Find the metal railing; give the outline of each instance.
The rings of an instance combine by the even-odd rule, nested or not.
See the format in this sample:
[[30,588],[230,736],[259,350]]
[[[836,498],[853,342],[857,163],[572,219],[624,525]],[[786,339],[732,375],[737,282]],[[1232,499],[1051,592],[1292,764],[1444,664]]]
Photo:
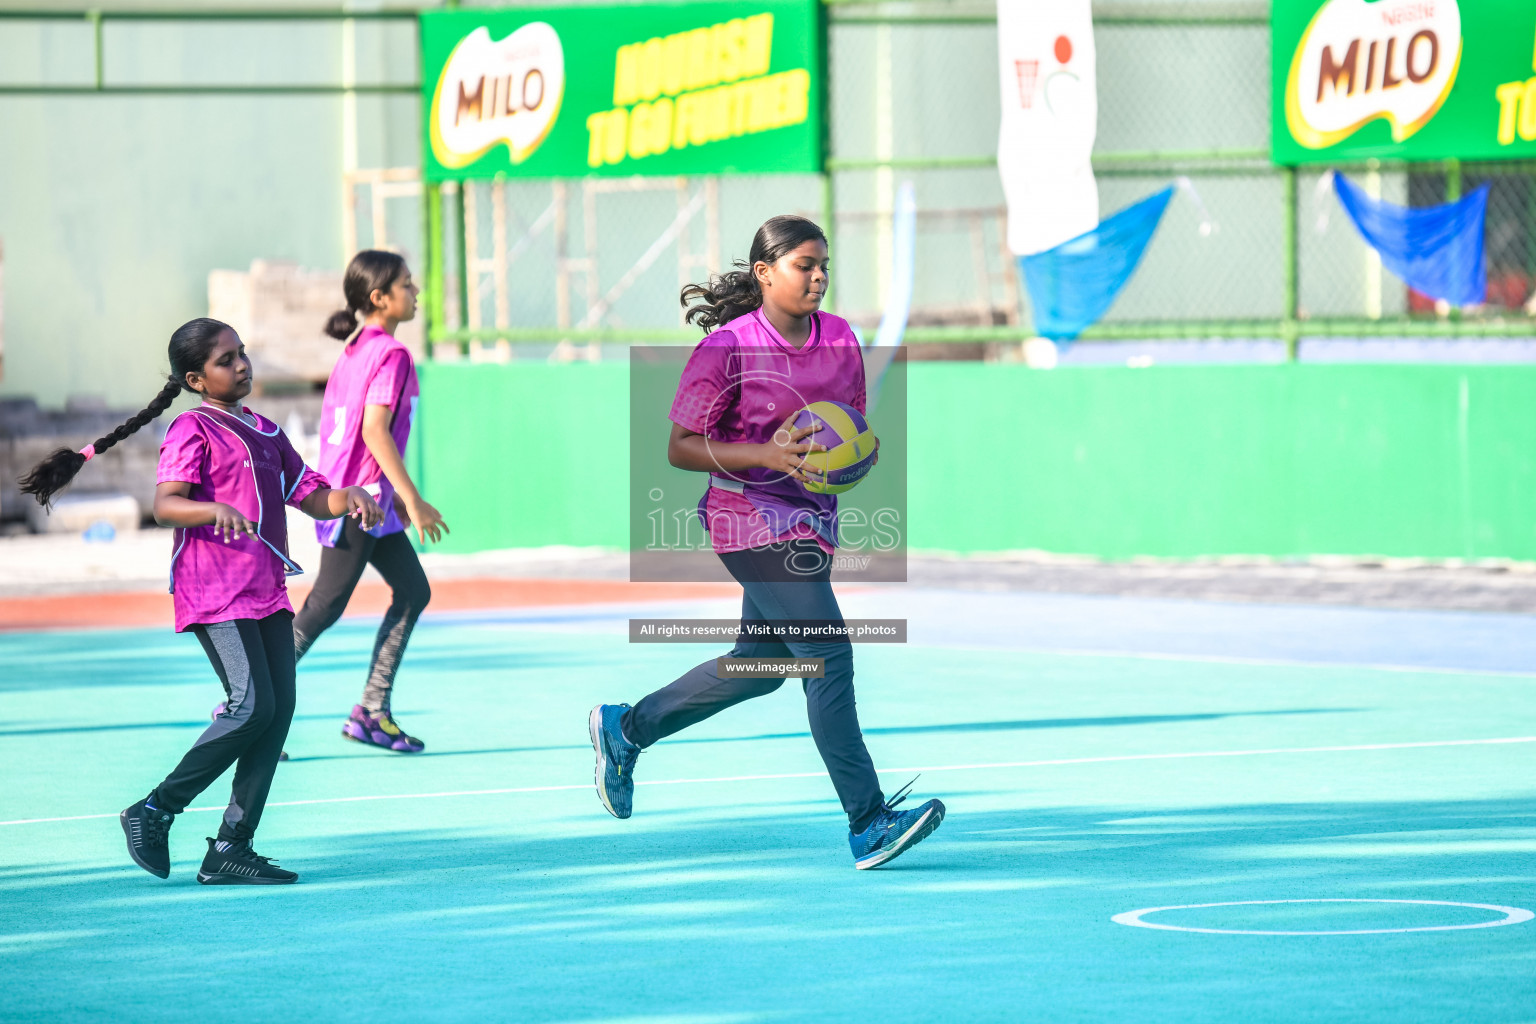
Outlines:
[[[1215,292],[1202,296],[1198,280],[1175,281],[1155,307],[1173,312],[1151,316],[1111,317],[1083,334],[1088,339],[1268,338],[1284,340],[1292,356],[1304,336],[1505,337],[1536,335],[1536,324],[1511,298],[1522,283],[1536,282],[1536,163],[1378,162],[1341,166],[1339,170],[1387,178],[1423,199],[1425,182],[1432,182],[1445,199],[1456,199],[1469,179],[1487,179],[1497,184],[1489,220],[1498,219],[1504,248],[1493,254],[1508,281],[1505,307],[1463,313],[1427,310],[1411,296],[1398,294],[1386,305],[1328,293],[1332,277],[1350,277],[1364,265],[1366,282],[1380,293],[1389,286],[1370,274],[1370,255],[1352,238],[1321,243],[1304,225],[1309,198],[1303,185],[1317,170],[1272,166],[1266,145],[1170,145],[1166,148],[1105,146],[1092,160],[1107,189],[1126,190],[1185,174],[1207,189],[1233,189],[1231,221],[1253,237],[1222,242],[1225,264],[1244,251],[1257,267],[1253,317],[1223,311],[1242,302]],[[572,315],[559,325],[514,327],[502,295],[491,327],[470,312],[480,290],[471,276],[505,270],[505,254],[470,252],[466,244],[481,237],[466,215],[465,188],[427,185],[391,170],[388,196],[420,189],[429,339],[462,347],[477,342],[682,342],[697,335],[676,327],[603,325]],[[126,95],[150,97],[246,95],[421,95],[420,81],[338,81],[142,82],[107,75],[111,23],[368,22],[418,23],[418,9],[348,10],[199,10],[0,10],[0,22],[83,22],[90,30],[92,75],[73,82],[0,83],[0,98]],[[979,145],[974,152],[900,153],[889,132],[868,152],[843,153],[835,104],[849,87],[884,97],[884,117],[890,118],[890,69],[884,81],[852,81],[834,53],[828,73],[828,150],[819,186],[820,215],[834,243],[849,232],[866,231],[889,211],[883,206],[895,174],[963,175],[993,168],[996,156]],[[984,31],[996,18],[986,10],[945,8],[892,12],[876,0],[823,0],[833,43],[842,32]],[[1183,41],[1234,32],[1262,35],[1267,52],[1267,18],[1251,14],[1158,14],[1149,8],[1133,13],[1096,13],[1101,51],[1115,32],[1178,33]],[[1004,323],[936,324],[916,318],[906,337],[911,342],[1012,342],[1032,334],[1026,318],[1000,307]],[[874,175],[874,208],[856,209],[839,200],[845,181]],[[1181,240],[1160,256],[1155,243],[1140,274],[1158,262],[1217,258]],[[1249,93],[1263,93],[1267,126],[1268,60],[1250,69]],[[1194,43],[1188,61],[1220,57],[1218,42]],[[356,242],[356,208],[346,213],[345,237]],[[1275,206],[1273,221],[1244,207]],[[991,43],[978,35],[968,43],[978,55]],[[376,195],[372,218],[376,235],[383,215]],[[1016,270],[989,263],[988,277]],[[998,260],[990,239],[981,241],[989,260]],[[985,294],[954,305],[981,306]],[[1342,259],[1350,274],[1330,272]],[[572,261],[592,258],[563,253],[556,257]],[[996,209],[994,196],[975,209]],[[371,172],[349,172],[363,181]]]
[[79,11],[49,10],[0,10],[0,21],[65,22],[84,22],[91,30],[93,81],[81,83],[0,84],[0,96],[119,95],[166,96],[189,95],[344,95],[420,94],[420,83],[164,83],[109,82],[106,78],[106,27],[109,22],[126,23],[266,22],[321,21],[333,22],[388,21],[416,23],[419,16],[417,9],[344,11],[311,9],[272,10],[202,9],[170,10],[114,10],[96,8]]

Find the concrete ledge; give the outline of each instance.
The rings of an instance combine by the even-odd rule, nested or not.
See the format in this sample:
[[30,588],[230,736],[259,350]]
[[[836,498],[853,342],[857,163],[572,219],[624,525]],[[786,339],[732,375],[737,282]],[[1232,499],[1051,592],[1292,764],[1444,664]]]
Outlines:
[[141,505],[133,496],[122,494],[65,493],[53,501],[51,512],[34,502],[29,504],[26,512],[29,525],[35,533],[74,534],[83,533],[96,523],[106,522],[118,533],[138,530],[142,515]]

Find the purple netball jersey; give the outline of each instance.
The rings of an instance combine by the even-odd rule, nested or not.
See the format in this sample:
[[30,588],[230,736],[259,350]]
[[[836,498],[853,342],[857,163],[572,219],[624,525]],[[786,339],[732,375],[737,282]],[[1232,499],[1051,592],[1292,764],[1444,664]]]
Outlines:
[[[668,418],[684,428],[724,443],[764,443],[790,415],[809,403],[826,400],[843,402],[864,413],[866,404],[865,372],[859,344],[847,322],[826,312],[813,313],[810,338],[798,349],[785,341],[758,310],[722,325],[697,345],[685,368]],[[829,553],[837,543],[837,497],[809,493],[794,479],[767,469],[757,468],[733,473],[714,472],[699,510],[717,552],[737,551],[795,537],[814,537]]]
[[256,539],[243,535],[226,543],[212,525],[174,530],[171,583],[178,633],[195,624],[264,617],[280,610],[293,611],[286,594],[285,574],[299,571],[287,556],[285,504],[296,506],[316,489],[328,486],[326,480],[306,465],[276,424],[254,413],[255,426],[212,406],[201,406],[180,414],[171,424],[161,448],[157,481],[191,483],[191,500],[229,504],[258,527]]
[[[321,414],[319,472],[336,487],[361,486],[376,500],[385,514],[381,524],[367,532],[378,538],[405,529],[394,508],[394,489],[360,435],[366,405],[388,406],[390,413],[390,432],[400,453],[404,453],[414,418],[420,389],[410,352],[390,334],[370,324],[342,349],[326,387]],[[333,547],[342,530],[343,519],[316,522],[317,537],[324,546]]]

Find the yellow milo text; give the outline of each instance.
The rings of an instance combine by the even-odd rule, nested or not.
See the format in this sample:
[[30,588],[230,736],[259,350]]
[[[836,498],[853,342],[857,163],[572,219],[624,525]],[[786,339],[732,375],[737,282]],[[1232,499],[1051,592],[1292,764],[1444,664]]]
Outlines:
[[[1536,141],[1536,76],[1526,80],[1503,83],[1496,88],[1495,98],[1499,105],[1499,115],[1497,137],[1500,145],[1512,145],[1517,135],[1524,141]],[[1532,69],[1536,72],[1536,52],[1533,52]]]
[[626,107],[640,101],[654,100],[662,94],[673,98],[679,93],[766,74],[770,64],[773,15],[766,13],[621,47],[617,52],[613,103],[615,107]]
[[620,47],[616,54],[613,109],[594,113],[586,119],[589,133],[588,165],[594,168],[805,122],[809,114],[810,74],[801,68],[770,75],[773,15],[766,13]]

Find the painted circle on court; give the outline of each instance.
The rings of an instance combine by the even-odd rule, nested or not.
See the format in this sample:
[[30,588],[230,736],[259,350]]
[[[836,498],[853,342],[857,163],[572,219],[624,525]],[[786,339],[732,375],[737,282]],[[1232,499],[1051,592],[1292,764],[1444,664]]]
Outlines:
[[[1149,929],[1207,934],[1305,936],[1386,934],[1479,929],[1524,923],[1536,917],[1531,910],[1507,906],[1455,901],[1351,898],[1299,899],[1236,901],[1143,908],[1115,915],[1110,919],[1118,924]],[[1147,915],[1173,911],[1224,907],[1322,903],[1393,904],[1470,908],[1503,914],[1503,918],[1467,924],[1365,929],[1315,930],[1273,930],[1210,928],[1165,924],[1144,920]]]

